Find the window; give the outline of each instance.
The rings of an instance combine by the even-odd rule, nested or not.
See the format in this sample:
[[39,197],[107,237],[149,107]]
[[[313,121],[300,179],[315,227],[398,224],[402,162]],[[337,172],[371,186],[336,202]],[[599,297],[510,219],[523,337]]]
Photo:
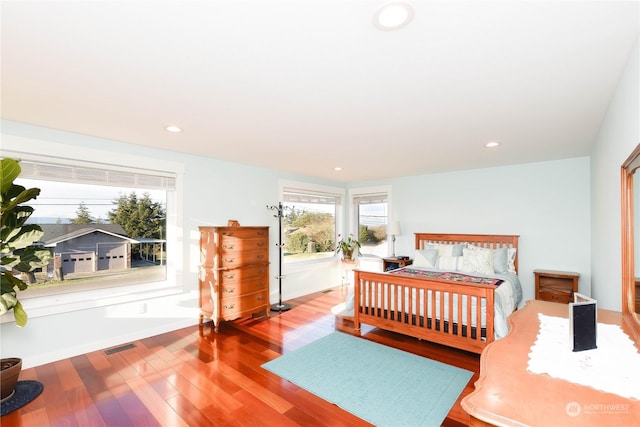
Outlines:
[[367,255],[375,255],[383,257],[387,255],[388,250],[386,229],[388,222],[388,194],[385,190],[380,192],[354,194],[352,198],[358,234],[358,238],[362,246],[361,253]]
[[286,186],[282,187],[283,213],[283,262],[287,263],[332,258],[335,253],[335,248],[338,212],[342,205],[342,195],[339,190],[316,187],[308,188],[301,186]]
[[35,209],[28,222],[39,224],[46,233],[38,243],[52,251],[53,259],[47,268],[36,272],[28,278],[29,288],[20,294],[30,316],[46,315],[75,309],[85,306],[90,307],[143,299],[177,292],[179,284],[176,274],[176,249],[172,244],[177,222],[176,183],[180,165],[167,162],[158,162],[166,166],[175,167],[175,171],[155,171],[69,159],[47,158],[29,153],[3,152],[3,157],[19,158],[22,171],[15,183],[28,188],[36,187],[41,189],[40,196],[26,203]]

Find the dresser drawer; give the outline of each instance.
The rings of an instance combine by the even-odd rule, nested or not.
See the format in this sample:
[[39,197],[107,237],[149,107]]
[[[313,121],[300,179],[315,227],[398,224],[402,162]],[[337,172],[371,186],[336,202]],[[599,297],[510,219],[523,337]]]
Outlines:
[[221,298],[224,299],[238,296],[239,295],[246,294],[268,290],[269,288],[269,281],[266,275],[259,278],[246,280],[239,282],[231,282],[233,283],[226,282],[220,286],[219,292],[221,293]]
[[223,237],[220,246],[220,254],[234,253],[246,251],[259,250],[268,250],[268,238],[254,238],[241,240],[236,238],[231,238]]
[[229,298],[225,298],[220,301],[220,316],[226,320],[232,320],[241,317],[247,313],[253,313],[269,306],[269,301],[268,290],[251,294]]
[[268,263],[268,249],[266,248],[259,250],[248,251],[242,252],[228,252],[220,255],[220,267],[232,268],[243,265],[251,264],[264,263]]
[[534,270],[536,295],[536,299],[553,302],[563,303],[564,304],[572,302],[574,293],[578,292],[578,287],[579,273],[553,270]]
[[539,285],[541,290],[544,288],[555,290],[564,291],[564,290],[571,291],[572,289],[572,281],[571,279],[555,277],[549,277],[541,276],[539,279]]
[[223,228],[224,231],[220,231],[215,227],[202,227],[200,237],[200,266],[211,267],[216,265],[218,257],[229,252],[239,252],[257,250],[265,250],[268,254],[269,244],[268,228]]
[[241,240],[261,237],[266,239],[268,236],[268,228],[264,227],[254,228],[250,228],[225,228],[220,231],[220,235],[222,240],[229,239]]
[[259,278],[267,276],[269,270],[268,263],[263,265],[254,265],[225,270],[221,270],[219,274],[220,286],[250,279]]
[[539,299],[544,301],[555,302],[566,304],[572,301],[572,292],[564,292],[547,289],[540,289],[539,294]]

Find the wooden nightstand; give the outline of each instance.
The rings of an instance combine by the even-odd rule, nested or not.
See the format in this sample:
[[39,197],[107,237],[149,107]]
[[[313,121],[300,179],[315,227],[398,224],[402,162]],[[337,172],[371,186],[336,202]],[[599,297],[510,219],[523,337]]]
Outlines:
[[579,273],[571,272],[548,270],[534,270],[535,280],[536,299],[546,301],[562,303],[566,304],[573,301],[573,294],[578,291],[578,285]]
[[396,257],[389,257],[387,258],[383,258],[383,271],[405,267],[410,265],[413,263],[413,259],[399,259]]

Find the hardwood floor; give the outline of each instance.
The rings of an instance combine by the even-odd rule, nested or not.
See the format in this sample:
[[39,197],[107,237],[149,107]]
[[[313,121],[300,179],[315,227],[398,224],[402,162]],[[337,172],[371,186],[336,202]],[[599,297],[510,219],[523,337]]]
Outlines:
[[[288,301],[293,307],[290,311],[271,314],[270,318],[256,318],[221,324],[219,334],[213,332],[211,322],[125,344],[121,347],[86,354],[25,370],[20,375],[21,380],[33,379],[44,383],[44,392],[28,405],[1,418],[1,427],[20,426],[306,426],[366,426],[370,424],[263,369],[259,366],[285,352],[294,350],[335,330],[335,318],[329,310],[344,299],[340,288]],[[479,371],[479,356],[376,329],[362,329],[364,338],[473,371],[474,375],[461,396],[471,393]],[[469,419],[457,401],[445,421],[444,426],[468,425]],[[339,323],[343,329],[349,324]]]

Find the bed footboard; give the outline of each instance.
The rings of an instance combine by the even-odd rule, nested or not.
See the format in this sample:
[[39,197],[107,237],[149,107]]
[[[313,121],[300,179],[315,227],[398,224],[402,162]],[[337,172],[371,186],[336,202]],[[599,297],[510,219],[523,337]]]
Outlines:
[[459,284],[437,279],[427,279],[355,270],[354,275],[354,325],[356,334],[359,334],[362,323],[479,354],[494,338],[494,296],[495,286],[482,284]]

